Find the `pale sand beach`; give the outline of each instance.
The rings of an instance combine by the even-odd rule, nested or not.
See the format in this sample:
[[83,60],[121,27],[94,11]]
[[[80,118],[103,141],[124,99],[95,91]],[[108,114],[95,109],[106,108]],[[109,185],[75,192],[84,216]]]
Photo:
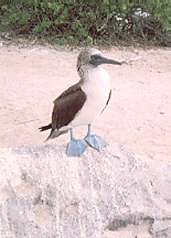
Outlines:
[[[103,115],[99,117],[93,126],[93,130],[98,134],[104,137],[107,142],[118,143],[126,145],[134,152],[151,158],[155,160],[171,160],[171,50],[167,48],[138,49],[134,48],[113,48],[109,50],[102,50],[104,54],[116,60],[125,60],[130,62],[121,66],[104,66],[110,73],[113,91],[110,103]],[[5,46],[2,44],[0,48],[0,126],[0,147],[12,147],[22,145],[43,144],[49,132],[40,133],[37,128],[50,122],[53,105],[53,100],[65,89],[79,80],[76,70],[76,61],[79,50],[72,50],[56,49],[40,46],[23,47],[9,46]],[[68,142],[68,135],[64,135],[59,138],[49,141],[49,143],[63,144]],[[75,136],[83,136],[86,131],[86,127],[83,131],[79,128],[75,130]]]

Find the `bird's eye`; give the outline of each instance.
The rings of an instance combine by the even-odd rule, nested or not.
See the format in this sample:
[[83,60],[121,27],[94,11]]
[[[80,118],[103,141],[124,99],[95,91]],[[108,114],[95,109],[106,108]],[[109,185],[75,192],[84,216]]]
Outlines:
[[100,55],[99,55],[95,54],[97,55],[93,55],[90,57],[94,60],[98,60],[100,57]]
[[101,64],[101,55],[95,54],[93,55],[92,55],[90,60],[89,63],[95,66],[97,66]]

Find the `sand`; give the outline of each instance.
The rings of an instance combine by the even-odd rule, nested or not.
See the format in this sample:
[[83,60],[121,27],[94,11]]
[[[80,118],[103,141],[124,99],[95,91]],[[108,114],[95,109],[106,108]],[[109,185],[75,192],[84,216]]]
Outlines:
[[[113,48],[109,50],[103,50],[104,54],[116,60],[126,60],[131,63],[120,66],[104,66],[109,71],[111,78],[113,91],[111,101],[108,107],[104,113],[96,122],[93,127],[95,132],[105,138],[108,143],[113,142],[117,142],[128,146],[133,152],[144,155],[156,160],[171,160],[171,49],[167,48],[137,49],[135,48]],[[51,114],[53,106],[53,100],[66,88],[79,80],[76,70],[76,60],[79,50],[56,49],[45,46],[32,46],[28,47],[6,46],[1,43],[0,52],[0,138],[0,147],[12,147],[20,145],[42,144],[47,136],[46,132],[40,133],[37,128],[48,123],[51,119]],[[68,140],[68,136],[64,135],[47,143],[65,144]],[[86,132],[84,127],[84,130],[76,129],[75,134],[79,136]]]

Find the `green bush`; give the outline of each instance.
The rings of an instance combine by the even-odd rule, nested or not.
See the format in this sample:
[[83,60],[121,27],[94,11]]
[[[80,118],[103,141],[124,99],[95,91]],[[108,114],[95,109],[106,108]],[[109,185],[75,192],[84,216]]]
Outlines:
[[28,34],[52,38],[56,39],[60,42],[75,44],[95,44],[100,43],[111,44],[117,41],[127,41],[133,39],[138,41],[141,40],[154,40],[160,43],[165,43],[167,35],[170,30],[171,16],[170,0],[146,0],[142,1],[120,0],[86,0],[41,0],[1,0],[0,5],[0,29],[3,30],[15,32],[17,35],[21,34],[23,35]]

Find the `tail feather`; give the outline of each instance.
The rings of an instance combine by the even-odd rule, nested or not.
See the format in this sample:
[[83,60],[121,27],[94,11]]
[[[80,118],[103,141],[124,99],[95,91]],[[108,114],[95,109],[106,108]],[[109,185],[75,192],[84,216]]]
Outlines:
[[49,140],[49,139],[53,139],[59,136],[68,132],[68,130],[61,131],[52,129],[49,135],[46,139],[45,142]]
[[52,127],[51,123],[50,125],[49,123],[48,125],[40,127],[39,129],[41,132],[47,130],[51,129]]
[[50,139],[53,139],[59,136],[68,132],[68,128],[67,130],[60,131],[56,129],[52,129],[52,124],[48,124],[48,125],[40,127],[39,129],[41,132],[44,131],[51,129],[51,131],[49,135],[45,141],[45,142]]

